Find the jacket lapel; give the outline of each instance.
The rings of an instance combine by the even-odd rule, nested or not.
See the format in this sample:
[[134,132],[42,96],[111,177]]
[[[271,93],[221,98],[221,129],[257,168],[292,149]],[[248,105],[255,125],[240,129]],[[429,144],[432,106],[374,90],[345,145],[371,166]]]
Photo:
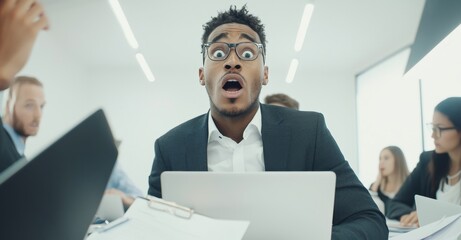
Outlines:
[[[291,144],[291,129],[287,126],[283,125],[283,118],[277,113],[279,112],[267,108],[261,103],[262,127],[261,131],[262,135],[265,169],[267,171],[286,171],[289,154],[289,147]],[[192,129],[188,135],[188,144],[186,147],[186,159],[187,169],[191,171],[208,171],[207,160],[208,128],[208,113],[201,116],[193,131]]]
[[191,130],[187,136],[186,156],[185,157],[188,171],[208,171],[207,162],[207,154],[208,132],[208,114],[203,115],[199,118],[197,123],[193,130]]
[[283,124],[283,119],[278,112],[266,107],[265,105],[261,104],[262,124],[262,129],[261,131],[262,135],[265,169],[267,171],[286,171],[289,154],[289,147],[291,144],[291,128]]

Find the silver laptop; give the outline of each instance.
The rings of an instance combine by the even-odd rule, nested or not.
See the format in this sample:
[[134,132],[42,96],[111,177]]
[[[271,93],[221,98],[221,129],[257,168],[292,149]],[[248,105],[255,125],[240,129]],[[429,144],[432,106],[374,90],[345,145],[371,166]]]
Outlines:
[[439,220],[445,217],[449,217],[461,213],[461,206],[454,204],[434,199],[418,195],[415,195],[415,201],[417,212],[419,222],[420,226],[424,226],[431,223]]
[[192,208],[200,214],[219,219],[246,220],[250,221],[249,227],[243,239],[248,240],[258,239],[271,240],[289,239],[294,240],[308,239],[325,240],[331,239],[336,175],[332,172],[266,172],[244,173],[192,172],[164,172],[161,176],[162,195],[164,199]]

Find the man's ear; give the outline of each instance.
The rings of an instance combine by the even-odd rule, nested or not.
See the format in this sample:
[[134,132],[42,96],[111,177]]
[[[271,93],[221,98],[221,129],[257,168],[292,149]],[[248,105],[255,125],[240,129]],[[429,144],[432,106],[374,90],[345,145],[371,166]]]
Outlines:
[[204,69],[205,68],[201,67],[199,69],[199,79],[200,85],[205,86],[204,73]]
[[267,85],[269,80],[268,77],[268,73],[269,69],[268,71],[268,66],[264,66],[264,74],[263,83],[261,84],[266,85]]

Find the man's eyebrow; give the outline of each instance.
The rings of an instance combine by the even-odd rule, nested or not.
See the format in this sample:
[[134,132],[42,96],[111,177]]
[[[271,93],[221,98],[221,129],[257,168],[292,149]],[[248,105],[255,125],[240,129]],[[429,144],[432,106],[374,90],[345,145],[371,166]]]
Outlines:
[[241,38],[244,38],[250,40],[252,42],[256,42],[255,38],[254,38],[251,36],[247,34],[243,33],[241,34]]
[[228,36],[228,33],[222,33],[212,39],[211,42],[216,42],[221,39]]
[[[216,42],[228,36],[228,33],[222,33],[212,39],[211,42]],[[255,38],[247,34],[243,33],[240,36],[240,38],[246,39],[252,42],[256,42]]]

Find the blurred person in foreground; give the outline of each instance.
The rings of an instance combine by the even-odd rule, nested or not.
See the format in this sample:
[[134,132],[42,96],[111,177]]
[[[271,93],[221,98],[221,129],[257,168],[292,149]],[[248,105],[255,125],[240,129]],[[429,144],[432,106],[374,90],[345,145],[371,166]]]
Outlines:
[[[7,89],[16,75],[23,67],[27,61],[37,36],[40,31],[44,29],[48,29],[48,20],[41,4],[35,0],[0,0],[0,91]],[[6,169],[21,157],[8,134],[4,129],[2,120],[0,117],[0,173]]]

